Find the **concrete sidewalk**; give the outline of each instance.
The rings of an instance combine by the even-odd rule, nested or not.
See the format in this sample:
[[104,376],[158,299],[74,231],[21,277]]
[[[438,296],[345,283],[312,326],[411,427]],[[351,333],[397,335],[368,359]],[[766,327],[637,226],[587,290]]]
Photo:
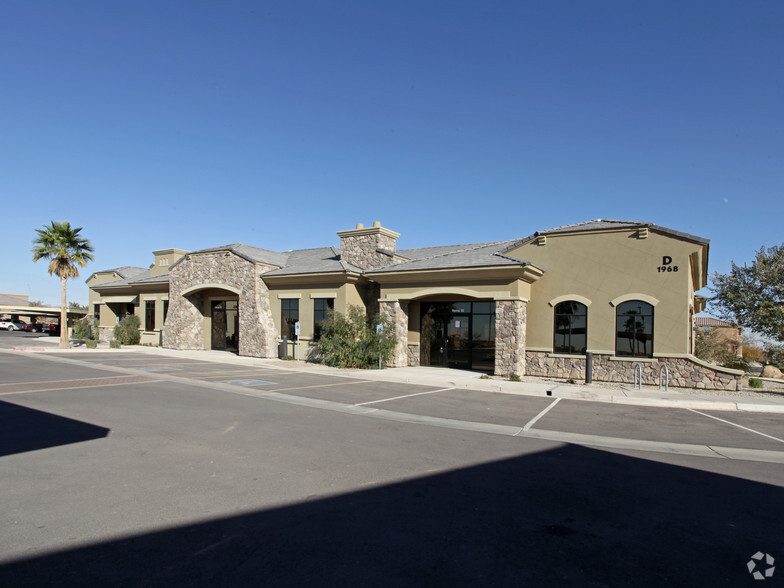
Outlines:
[[137,346],[125,346],[118,350],[110,350],[108,343],[100,343],[97,351],[79,345],[65,351],[58,348],[58,339],[40,338],[28,345],[14,347],[18,351],[46,351],[82,354],[109,351],[137,352],[152,356],[176,358],[313,373],[321,372],[333,376],[404,383],[442,388],[468,389],[488,392],[538,396],[620,404],[710,410],[762,412],[784,414],[784,392],[747,390],[729,392],[673,388],[662,390],[654,386],[645,386],[637,390],[630,384],[621,384],[597,382],[591,385],[581,383],[569,384],[563,381],[549,378],[525,377],[519,383],[494,377],[482,377],[481,373],[437,367],[411,367],[376,370],[352,370],[333,368],[303,361],[242,357],[229,352],[196,350],[177,350]]

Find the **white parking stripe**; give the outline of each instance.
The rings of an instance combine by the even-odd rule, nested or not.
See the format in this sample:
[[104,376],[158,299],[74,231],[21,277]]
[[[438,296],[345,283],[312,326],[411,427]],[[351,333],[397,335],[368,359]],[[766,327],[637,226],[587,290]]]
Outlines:
[[422,395],[431,394],[445,391],[454,390],[455,388],[451,387],[442,389],[423,392],[406,395],[378,400],[355,404],[354,406],[361,406],[378,403],[401,399]]
[[702,415],[739,428],[750,432],[779,442],[784,443],[784,439],[777,438],[772,436],[729,421],[692,409],[687,409],[693,412]]
[[549,405],[536,416],[532,419],[523,427],[522,431],[529,431],[538,420],[542,418],[545,414],[557,405],[561,398],[557,398]]

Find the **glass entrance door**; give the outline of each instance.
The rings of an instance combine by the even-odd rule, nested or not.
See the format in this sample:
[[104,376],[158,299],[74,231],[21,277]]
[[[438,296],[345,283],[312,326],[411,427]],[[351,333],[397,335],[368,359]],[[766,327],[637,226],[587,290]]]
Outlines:
[[211,335],[211,348],[215,350],[222,350],[238,352],[239,316],[238,301],[234,300],[222,300],[218,301],[212,301],[211,306],[212,330]]
[[435,302],[422,304],[421,329],[421,350],[420,361],[421,365],[441,366],[459,369],[470,369],[488,371],[494,371],[495,345],[495,302],[469,302]]
[[445,363],[446,367],[458,369],[471,369],[471,315],[463,314],[459,315],[454,315],[448,320],[446,331],[446,352]]

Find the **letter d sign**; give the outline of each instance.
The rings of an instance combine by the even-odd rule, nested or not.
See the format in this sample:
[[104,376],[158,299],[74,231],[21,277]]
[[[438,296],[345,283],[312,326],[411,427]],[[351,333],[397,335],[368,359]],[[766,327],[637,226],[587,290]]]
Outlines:
[[662,265],[664,266],[668,265],[672,263],[672,258],[669,256],[663,256],[662,261]]

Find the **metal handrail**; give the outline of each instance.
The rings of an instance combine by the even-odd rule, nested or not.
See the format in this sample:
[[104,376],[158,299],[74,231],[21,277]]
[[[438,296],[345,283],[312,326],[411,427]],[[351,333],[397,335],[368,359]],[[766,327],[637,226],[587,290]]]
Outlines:
[[669,372],[667,364],[663,364],[660,370],[659,385],[659,390],[663,389],[662,388],[662,378],[663,374],[666,375],[665,387],[665,391],[668,391],[669,383]]
[[[643,367],[641,363],[637,363],[635,366],[634,377],[634,389],[641,389],[642,383],[642,373]],[[639,372],[639,378],[637,377]]]

